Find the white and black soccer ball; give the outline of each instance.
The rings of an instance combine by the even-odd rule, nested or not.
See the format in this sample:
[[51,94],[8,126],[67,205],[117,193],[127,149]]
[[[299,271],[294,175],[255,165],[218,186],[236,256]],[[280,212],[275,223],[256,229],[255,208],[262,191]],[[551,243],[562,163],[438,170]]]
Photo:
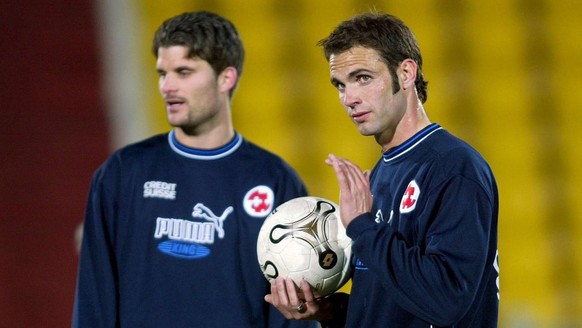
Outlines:
[[269,281],[279,276],[292,278],[297,286],[303,278],[310,284],[319,296],[326,296],[338,290],[349,280],[351,273],[351,239],[347,236],[341,220],[338,205],[324,198],[308,196],[292,199],[278,206],[266,219],[259,233],[257,243],[257,252],[259,264],[264,275]]

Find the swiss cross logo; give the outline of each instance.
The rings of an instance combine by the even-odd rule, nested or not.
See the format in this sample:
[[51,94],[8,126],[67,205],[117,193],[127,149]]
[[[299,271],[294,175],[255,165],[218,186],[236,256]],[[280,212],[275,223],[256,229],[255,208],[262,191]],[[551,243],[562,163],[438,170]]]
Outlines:
[[243,200],[243,205],[244,209],[248,215],[255,217],[265,217],[271,212],[273,208],[274,198],[274,194],[271,188],[261,185],[253,188],[247,192]]
[[408,213],[414,210],[416,206],[417,201],[420,194],[420,190],[416,182],[413,179],[408,185],[405,191],[400,204],[400,213]]

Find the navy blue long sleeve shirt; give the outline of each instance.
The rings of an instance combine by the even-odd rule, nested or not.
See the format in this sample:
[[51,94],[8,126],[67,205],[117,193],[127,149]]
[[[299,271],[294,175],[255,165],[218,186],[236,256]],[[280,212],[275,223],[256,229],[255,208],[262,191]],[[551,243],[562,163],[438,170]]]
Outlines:
[[271,291],[259,267],[256,252],[256,240],[263,221],[274,208],[283,202],[306,194],[306,189],[297,175],[282,159],[246,141],[238,134],[229,144],[215,150],[198,150],[180,146],[171,133],[156,136],[116,151],[94,174],[87,205],[74,311],[73,327],[305,327],[315,327],[317,322],[287,321],[276,309],[264,301],[263,296]]
[[347,233],[353,239],[354,269],[352,290],[349,300],[346,327],[449,327],[486,328],[497,327],[498,307],[499,302],[497,248],[498,192],[493,174],[484,159],[469,145],[448,133],[437,124],[432,124],[401,145],[384,153],[371,174],[371,189],[373,196],[373,210],[356,218],[347,228]]

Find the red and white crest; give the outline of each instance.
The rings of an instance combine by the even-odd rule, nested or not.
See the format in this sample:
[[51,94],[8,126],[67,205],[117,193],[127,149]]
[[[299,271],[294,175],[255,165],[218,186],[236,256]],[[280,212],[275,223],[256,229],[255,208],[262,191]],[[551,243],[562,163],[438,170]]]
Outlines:
[[400,204],[400,213],[408,213],[414,210],[416,206],[417,201],[420,194],[420,189],[417,184],[415,180],[412,180],[408,185],[405,191]]
[[254,217],[265,217],[270,214],[273,209],[274,199],[274,193],[271,188],[263,185],[260,185],[253,188],[247,192],[243,200],[243,206],[247,214]]

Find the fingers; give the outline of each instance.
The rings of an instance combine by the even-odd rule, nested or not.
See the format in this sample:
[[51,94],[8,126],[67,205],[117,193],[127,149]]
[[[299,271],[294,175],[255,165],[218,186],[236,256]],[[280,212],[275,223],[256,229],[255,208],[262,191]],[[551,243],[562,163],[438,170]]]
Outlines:
[[338,157],[333,154],[329,154],[325,161],[328,165],[332,166],[336,174],[341,189],[345,189],[350,190],[356,187],[364,186],[366,188],[369,184],[369,176],[370,172],[368,171],[363,172],[357,165],[350,161],[346,159]]
[[295,288],[290,289],[289,292],[287,290],[285,278],[279,277],[271,281],[271,299],[270,303],[277,307],[288,307],[290,303],[288,293],[291,292],[295,292]]
[[286,279],[279,277],[271,281],[271,294],[265,296],[265,301],[266,301],[274,306],[288,319],[306,319],[310,318],[315,314],[319,307],[315,301],[314,295],[308,283],[304,281],[301,282],[301,289],[298,288],[292,279]]
[[300,286],[303,293],[304,299],[306,303],[310,303],[315,301],[317,299],[316,298],[311,288],[311,287],[307,281],[303,279],[301,282]]
[[291,307],[295,307],[299,306],[303,302],[299,297],[297,292],[297,288],[293,280],[291,279],[286,279],[284,282],[287,293],[289,304]]
[[370,211],[372,207],[372,197],[370,189],[370,171],[363,172],[357,165],[346,159],[341,158],[331,154],[326,158],[326,163],[334,168],[338,182],[340,191],[340,209],[342,222],[346,228],[352,220],[359,215]]
[[[307,307],[303,304],[304,302],[299,297],[296,286],[292,279],[286,279],[282,277],[279,277],[271,281],[271,294],[266,296],[265,295],[265,300],[274,306],[288,319],[301,319]],[[301,313],[297,310],[304,311]]]
[[364,175],[366,179],[366,180],[370,181],[371,170],[370,172],[370,170],[366,170],[364,171]]

